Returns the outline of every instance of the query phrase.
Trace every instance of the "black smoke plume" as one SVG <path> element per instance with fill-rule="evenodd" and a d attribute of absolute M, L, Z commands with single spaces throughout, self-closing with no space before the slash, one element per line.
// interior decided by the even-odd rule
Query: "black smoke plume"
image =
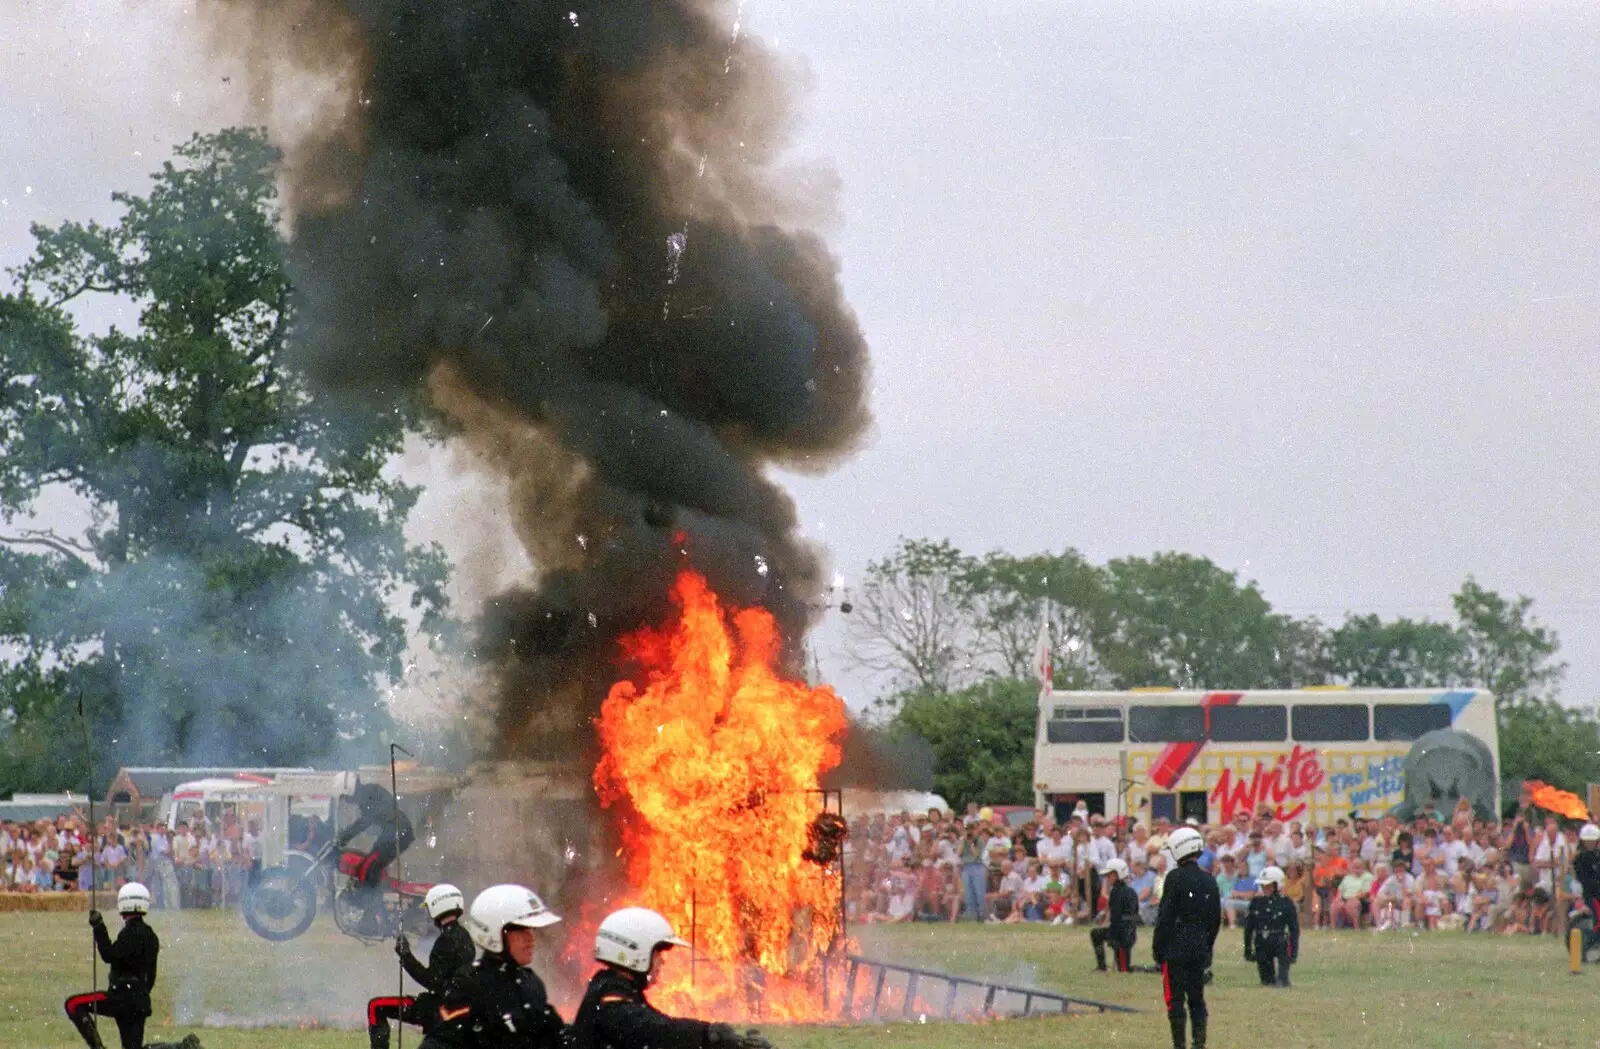
<path fill-rule="evenodd" d="M 792 501 L 765 474 L 770 466 L 819 471 L 853 448 L 866 430 L 866 345 L 840 289 L 836 262 L 813 231 L 806 185 L 779 171 L 790 113 L 786 77 L 774 55 L 738 33 L 733 5 L 681 0 L 211 0 L 219 25 L 265 83 L 308 71 L 344 78 L 346 97 L 290 154 L 286 173 L 301 346 L 311 373 L 365 411 L 384 411 L 420 390 L 465 441 L 510 482 L 517 532 L 541 573 L 535 590 L 506 592 L 491 603 L 478 648 L 499 674 L 499 740 L 506 755 L 570 756 L 614 671 L 615 638 L 664 612 L 667 585 L 683 564 L 694 564 L 729 601 L 771 609 L 796 649 L 819 599 L 820 556 L 798 539 Z"/>

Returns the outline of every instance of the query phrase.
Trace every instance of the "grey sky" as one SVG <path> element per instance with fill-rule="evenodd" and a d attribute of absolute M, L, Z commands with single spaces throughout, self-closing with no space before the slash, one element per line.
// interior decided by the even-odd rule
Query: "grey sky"
<path fill-rule="evenodd" d="M 1449 595 L 1469 572 L 1490 588 L 1527 593 L 1564 642 L 1570 700 L 1600 697 L 1600 487 L 1599 220 L 1600 21 L 1581 4 L 1412 4 L 1405 14 L 1318 3 L 1170 5 L 933 0 L 746 0 L 744 24 L 809 69 L 798 154 L 831 162 L 841 176 L 840 225 L 830 233 L 874 351 L 877 429 L 864 452 L 832 476 L 794 480 L 808 534 L 826 543 L 847 581 L 903 534 L 947 537 L 969 550 L 1078 547 L 1094 559 L 1166 549 L 1199 552 L 1255 578 L 1278 608 L 1337 621 L 1345 610 L 1447 615 Z M 190 5 L 149 0 L 5 0 L 0 22 L 0 265 L 27 253 L 27 222 L 110 214 L 109 190 L 138 187 L 178 139 L 241 118 L 240 78 L 207 62 L 200 39 L 176 31 Z M 462 482 L 436 463 L 419 471 L 438 482 L 420 530 L 447 538 L 477 531 L 493 550 L 505 541 L 483 499 L 462 528 Z M 836 617 L 818 634 L 825 669 L 858 701 L 871 687 L 843 670 Z"/>

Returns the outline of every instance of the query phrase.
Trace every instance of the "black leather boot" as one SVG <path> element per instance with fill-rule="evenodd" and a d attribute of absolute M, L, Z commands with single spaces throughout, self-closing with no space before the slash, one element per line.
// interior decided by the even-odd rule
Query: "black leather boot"
<path fill-rule="evenodd" d="M 1205 1049 L 1206 1043 L 1206 1018 L 1192 1017 L 1193 1039 L 1192 1043 L 1193 1049 Z"/>
<path fill-rule="evenodd" d="M 1173 1049 L 1187 1049 L 1186 1033 L 1187 1025 L 1187 1019 L 1169 1018 L 1172 1037 Z"/>
<path fill-rule="evenodd" d="M 89 1049 L 105 1049 L 98 1030 L 94 1013 L 85 1011 L 73 1022 Z"/>

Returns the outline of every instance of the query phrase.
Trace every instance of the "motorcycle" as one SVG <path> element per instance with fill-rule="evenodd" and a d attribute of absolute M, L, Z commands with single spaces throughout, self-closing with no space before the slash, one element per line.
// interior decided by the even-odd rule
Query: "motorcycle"
<path fill-rule="evenodd" d="M 274 943 L 292 940 L 307 932 L 315 919 L 320 902 L 330 912 L 340 932 L 368 943 L 390 940 L 401 931 L 420 937 L 433 928 L 422 903 L 432 884 L 401 881 L 386 875 L 377 890 L 363 885 L 358 875 L 367 854 L 342 848 L 331 840 L 313 854 L 292 853 L 285 864 L 260 871 L 243 894 L 242 911 L 247 926 L 257 935 Z M 373 909 L 375 921 L 363 927 L 362 921 L 374 893 L 380 896 Z"/>

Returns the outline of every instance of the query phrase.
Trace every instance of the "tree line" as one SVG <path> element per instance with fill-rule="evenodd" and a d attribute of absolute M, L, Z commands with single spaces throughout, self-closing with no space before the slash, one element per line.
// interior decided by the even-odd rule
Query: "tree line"
<path fill-rule="evenodd" d="M 925 737 L 935 750 L 935 788 L 953 802 L 1027 803 L 1030 799 L 1037 698 L 1036 650 L 1041 624 L 1049 630 L 1054 686 L 1061 689 L 1264 689 L 1336 684 L 1385 688 L 1470 687 L 1489 689 L 1497 696 L 1502 773 L 1507 779 L 1538 778 L 1576 790 L 1600 778 L 1600 723 L 1593 709 L 1569 707 L 1558 700 L 1564 671 L 1557 634 L 1534 618 L 1530 597 L 1508 598 L 1468 578 L 1451 598 L 1453 620 L 1349 614 L 1337 626 L 1276 611 L 1255 584 L 1201 556 L 1172 552 L 1092 563 L 1075 550 L 1018 556 L 1000 550 L 973 556 L 942 539 L 903 539 L 892 553 L 870 564 L 852 601 L 846 653 L 854 663 L 892 683 L 877 707 L 892 731 Z"/>

